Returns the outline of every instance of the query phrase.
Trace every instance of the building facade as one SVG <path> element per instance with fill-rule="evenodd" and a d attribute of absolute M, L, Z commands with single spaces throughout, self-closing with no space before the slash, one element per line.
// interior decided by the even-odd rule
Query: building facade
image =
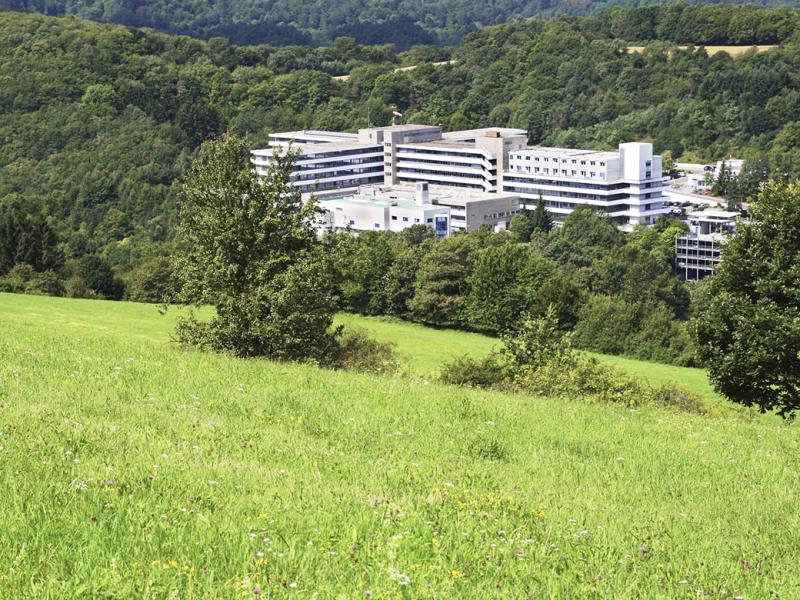
<path fill-rule="evenodd" d="M 726 238 L 735 233 L 736 218 L 740 216 L 739 212 L 711 209 L 687 214 L 690 232 L 676 235 L 675 241 L 676 265 L 676 274 L 685 281 L 696 281 L 714 273 L 721 260 L 721 248 Z"/>
<path fill-rule="evenodd" d="M 420 183 L 409 198 L 406 194 L 401 197 L 377 186 L 361 189 L 356 193 L 329 196 L 319 199 L 319 205 L 325 212 L 317 224 L 319 233 L 330 231 L 350 231 L 354 232 L 375 231 L 390 231 L 399 232 L 414 225 L 423 225 L 432 229 L 437 237 L 442 238 L 450 234 L 450 209 L 445 206 L 438 206 L 430 203 L 426 184 Z"/>
<path fill-rule="evenodd" d="M 653 224 L 658 216 L 669 213 L 664 193 L 667 188 L 666 179 L 662 174 L 661 157 L 653 154 L 651 143 L 626 143 L 620 144 L 618 152 L 600 152 L 585 150 L 554 148 L 533 148 L 510 153 L 508 172 L 504 176 L 504 191 L 518 194 L 530 209 L 541 196 L 556 222 L 562 221 L 578 206 L 586 205 L 604 213 L 625 230 L 630 230 L 637 224 Z"/>
<path fill-rule="evenodd" d="M 253 151 L 253 163 L 258 173 L 265 173 L 273 153 L 286 151 L 290 145 L 297 155 L 291 181 L 305 195 L 315 194 L 320 197 L 329 192 L 357 192 L 359 187 L 380 184 L 387 186 L 411 186 L 421 183 L 463 191 L 459 202 L 457 193 L 450 194 L 452 230 L 475 228 L 474 217 L 493 227 L 502 225 L 522 207 L 531 208 L 540 196 L 556 222 L 562 222 L 577 206 L 586 205 L 606 214 L 626 231 L 638 224 L 653 224 L 658 216 L 670 213 L 664 193 L 668 186 L 662 174 L 661 157 L 654 154 L 650 143 L 621 143 L 616 153 L 557 148 L 528 147 L 525 130 L 505 128 L 487 128 L 443 133 L 441 127 L 409 124 L 361 129 L 358 133 L 303 131 L 271 134 L 269 148 Z M 495 194 L 496 205 L 490 210 L 486 194 Z"/>

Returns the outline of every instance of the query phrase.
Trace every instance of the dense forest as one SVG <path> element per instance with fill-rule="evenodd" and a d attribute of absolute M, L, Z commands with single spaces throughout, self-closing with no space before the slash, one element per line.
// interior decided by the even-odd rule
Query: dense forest
<path fill-rule="evenodd" d="M 93 20 L 137 27 L 149 27 L 164 32 L 204 38 L 223 36 L 237 44 L 326 44 L 340 36 L 352 36 L 360 43 L 392 43 L 402 50 L 416 44 L 456 44 L 466 32 L 476 28 L 539 16 L 596 14 L 612 7 L 633 7 L 659 4 L 664 0 L 497 0 L 490 2 L 475 0 L 414 0 L 392 1 L 364 0 L 233 0 L 200 2 L 196 0 L 113 0 L 0 0 L 0 10 L 38 12 L 53 16 L 70 15 Z M 664 26 L 665 40 L 676 42 L 712 43 L 707 39 L 697 39 L 708 34 L 702 31 L 728 9 L 714 4 L 746 4 L 741 0 L 719 0 L 706 4 L 706 10 L 695 13 L 697 21 L 683 23 L 683 31 L 674 29 L 668 15 Z M 765 6 L 798 6 L 797 0 L 762 0 L 754 4 Z M 649 35 L 635 39 L 650 40 L 655 38 Z"/>
<path fill-rule="evenodd" d="M 227 130 L 248 137 L 253 146 L 265 146 L 269 132 L 305 128 L 352 130 L 367 124 L 388 124 L 393 104 L 412 122 L 440 124 L 447 130 L 488 125 L 526 128 L 532 143 L 611 149 L 621 141 L 652 140 L 657 152 L 670 152 L 673 158 L 716 160 L 732 154 L 749 160 L 737 193 L 744 200 L 765 178 L 796 179 L 800 176 L 800 106 L 798 10 L 672 5 L 637 9 L 616 9 L 597 17 L 560 17 L 484 28 L 468 34 L 455 49 L 420 45 L 399 54 L 391 45 L 363 46 L 344 36 L 325 47 L 234 46 L 221 37 L 205 41 L 77 19 L 0 12 L 0 229 L 4 232 L 0 260 L 3 289 L 152 300 L 163 296 L 173 237 L 178 184 L 202 142 Z M 749 51 L 737 57 L 673 48 L 665 39 L 734 43 L 778 43 L 768 52 Z M 631 39 L 646 43 L 642 53 L 625 49 Z M 415 70 L 397 72 L 398 65 L 419 64 Z M 453 63 L 436 67 L 430 63 L 449 58 Z M 560 264 L 550 246 L 545 255 Z M 349 74 L 345 81 L 331 76 Z"/>

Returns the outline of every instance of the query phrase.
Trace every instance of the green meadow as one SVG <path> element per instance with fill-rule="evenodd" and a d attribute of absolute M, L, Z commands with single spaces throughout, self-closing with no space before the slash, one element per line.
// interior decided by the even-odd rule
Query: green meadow
<path fill-rule="evenodd" d="M 386 320 L 340 317 L 369 328 L 377 338 L 393 340 L 407 372 L 403 377 L 382 377 L 222 356 L 179 348 L 168 339 L 175 311 L 161 317 L 153 306 L 0 294 L 0 598 L 528 598 L 800 598 L 799 436 L 796 428 L 777 419 L 738 412 L 714 417 L 538 398 L 441 386 L 431 376 L 442 362 L 458 354 L 488 352 L 496 341 L 476 335 L 434 330 Z M 603 357 L 655 383 L 670 380 L 711 393 L 702 371 Z"/>

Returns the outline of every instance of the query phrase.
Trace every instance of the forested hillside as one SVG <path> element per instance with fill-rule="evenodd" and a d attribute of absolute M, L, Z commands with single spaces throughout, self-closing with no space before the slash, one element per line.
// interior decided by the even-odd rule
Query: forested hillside
<path fill-rule="evenodd" d="M 0 0 L 0 10 L 30 11 L 55 16 L 67 14 L 98 21 L 141 27 L 149 27 L 172 34 L 184 34 L 202 38 L 224 36 L 238 44 L 270 43 L 277 44 L 325 44 L 342 35 L 355 37 L 360 43 L 394 43 L 399 48 L 406 48 L 414 44 L 457 43 L 463 34 L 475 28 L 538 16 L 595 14 L 612 7 L 631 7 L 660 4 L 662 0 L 499 0 L 488 2 L 477 0 L 262 0 L 204 1 L 192 0 L 114 0 Z M 726 7 L 715 7 L 711 4 L 697 22 L 684 24 L 691 37 L 725 14 Z M 797 0 L 763 0 L 757 3 L 763 6 L 798 6 Z M 722 0 L 722 4 L 746 4 L 744 0 Z M 704 40 L 667 38 L 672 41 L 700 42 Z"/>
<path fill-rule="evenodd" d="M 139 269 L 158 270 L 158 256 L 169 254 L 177 181 L 202 141 L 228 129 L 251 138 L 253 146 L 265 145 L 268 132 L 300 128 L 351 129 L 389 122 L 392 103 L 412 122 L 441 124 L 448 129 L 495 125 L 528 129 L 531 142 L 609 148 L 622 141 L 650 139 L 658 152 L 670 151 L 674 157 L 716 159 L 732 154 L 751 159 L 750 185 L 770 175 L 795 179 L 800 172 L 800 107 L 798 10 L 677 6 L 613 11 L 598 17 L 535 20 L 473 31 L 452 53 L 453 64 L 435 67 L 428 63 L 446 58 L 437 47 L 419 47 L 400 55 L 389 46 L 362 46 L 342 37 L 327 47 L 234 46 L 221 39 L 204 41 L 74 19 L 12 13 L 0 13 L 0 226 L 9 232 L 0 250 L 0 277 L 14 264 L 24 263 L 74 279 L 73 295 L 85 294 L 83 274 L 104 272 L 91 286 L 99 294 L 114 297 L 123 289 L 115 277 L 126 279 L 128 294 L 153 285 Z M 626 52 L 627 40 L 686 39 L 693 27 L 692 40 L 722 43 L 779 42 L 779 47 L 758 55 L 753 51 L 734 59 L 725 54 L 685 51 L 665 52 L 666 42 L 651 42 L 644 53 Z M 40 256 L 23 252 L 33 234 Z M 393 72 L 400 64 L 421 64 L 415 71 Z M 330 77 L 350 73 L 346 82 Z"/>

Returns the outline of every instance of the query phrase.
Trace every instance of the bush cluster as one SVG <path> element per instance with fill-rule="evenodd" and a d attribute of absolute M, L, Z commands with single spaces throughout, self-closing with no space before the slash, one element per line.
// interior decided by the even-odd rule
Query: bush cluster
<path fill-rule="evenodd" d="M 460 357 L 443 366 L 439 378 L 442 383 L 496 389 L 552 398 L 580 398 L 594 402 L 620 404 L 628 407 L 657 406 L 702 414 L 705 410 L 701 399 L 696 394 L 674 385 L 654 387 L 635 379 L 619 369 L 602 364 L 595 359 L 579 355 L 571 348 L 571 336 L 558 330 L 552 306 L 542 318 L 524 318 L 516 332 L 504 337 L 502 351 L 480 358 Z"/>

